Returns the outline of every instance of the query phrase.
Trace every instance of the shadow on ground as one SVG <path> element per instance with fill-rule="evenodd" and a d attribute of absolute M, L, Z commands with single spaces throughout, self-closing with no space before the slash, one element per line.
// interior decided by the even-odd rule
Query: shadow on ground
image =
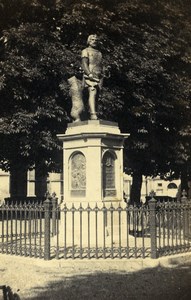
<path fill-rule="evenodd" d="M 172 299 L 183 300 L 191 299 L 191 264 L 182 266 L 170 268 L 159 267 L 151 269 L 145 269 L 141 271 L 131 273 L 111 271 L 106 273 L 102 272 L 93 273 L 85 275 L 69 277 L 64 277 L 64 267 L 63 270 L 63 279 L 58 281 L 52 282 L 47 286 L 43 287 L 40 289 L 33 289 L 30 294 L 37 296 L 25 298 L 25 299 L 36 300 L 49 299 L 47 300 L 71 299 L 69 300 L 78 299 L 121 299 L 119 300 L 128 299 L 163 299 L 161 300 Z"/>

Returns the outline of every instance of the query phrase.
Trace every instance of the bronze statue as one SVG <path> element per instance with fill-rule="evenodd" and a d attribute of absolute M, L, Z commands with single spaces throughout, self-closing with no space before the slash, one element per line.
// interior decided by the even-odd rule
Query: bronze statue
<path fill-rule="evenodd" d="M 82 82 L 80 87 L 80 81 L 74 76 L 68 80 L 70 87 L 70 91 L 72 99 L 72 106 L 71 115 L 75 122 L 81 120 L 80 116 L 84 108 L 82 91 L 87 88 L 88 92 L 88 102 L 90 117 L 91 120 L 97 120 L 96 105 L 96 100 L 98 99 L 99 93 L 102 87 L 103 83 L 103 75 L 102 56 L 101 52 L 97 48 L 98 43 L 98 39 L 97 35 L 93 34 L 88 37 L 87 42 L 88 47 L 82 50 L 81 56 L 82 58 L 82 68 L 84 73 Z"/>
<path fill-rule="evenodd" d="M 74 122 L 77 122 L 81 120 L 81 115 L 84 109 L 83 97 L 82 92 L 82 84 L 80 80 L 79 80 L 74 76 L 73 76 L 67 80 L 70 86 L 70 94 L 72 101 L 71 117 L 73 118 Z"/>
<path fill-rule="evenodd" d="M 84 88 L 88 88 L 89 95 L 88 104 L 89 104 L 90 116 L 91 120 L 95 120 L 97 119 L 96 108 L 96 99 L 98 96 L 100 90 L 101 90 L 103 82 L 103 75 L 102 56 L 101 52 L 97 49 L 98 39 L 97 35 L 90 35 L 87 41 L 88 47 L 83 50 L 82 51 L 82 68 L 84 72 L 83 83 Z"/>

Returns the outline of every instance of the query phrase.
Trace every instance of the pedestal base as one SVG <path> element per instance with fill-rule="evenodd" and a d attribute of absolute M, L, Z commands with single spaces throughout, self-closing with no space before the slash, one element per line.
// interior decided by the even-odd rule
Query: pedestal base
<path fill-rule="evenodd" d="M 123 143 L 128 134 L 121 134 L 117 124 L 116 123 L 100 120 L 90 120 L 86 121 L 69 124 L 66 133 L 58 135 L 59 139 L 63 141 L 64 173 L 64 202 L 68 202 L 72 203 L 79 202 L 84 202 L 88 203 L 92 202 L 96 203 L 104 201 L 121 201 L 123 198 Z"/>

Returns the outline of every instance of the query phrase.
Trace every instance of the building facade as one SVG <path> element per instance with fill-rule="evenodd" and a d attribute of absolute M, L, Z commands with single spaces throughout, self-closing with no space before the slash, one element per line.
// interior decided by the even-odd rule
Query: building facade
<path fill-rule="evenodd" d="M 31 170 L 33 171 L 28 171 L 27 176 L 27 197 L 43 197 L 46 191 L 48 191 L 51 193 L 55 192 L 59 200 L 63 200 L 63 177 L 61 173 L 49 173 L 48 176 L 42 177 L 35 176 L 35 170 Z M 167 181 L 161 180 L 158 176 L 157 178 L 143 177 L 143 180 L 141 192 L 141 201 L 144 203 L 147 195 L 148 196 L 153 190 L 156 196 L 163 196 L 176 197 L 180 186 L 180 180 Z M 0 200 L 1 202 L 6 198 L 10 197 L 10 173 L 0 170 Z M 124 174 L 123 187 L 124 193 L 124 197 L 129 200 L 132 181 L 132 177 L 130 175 Z"/>

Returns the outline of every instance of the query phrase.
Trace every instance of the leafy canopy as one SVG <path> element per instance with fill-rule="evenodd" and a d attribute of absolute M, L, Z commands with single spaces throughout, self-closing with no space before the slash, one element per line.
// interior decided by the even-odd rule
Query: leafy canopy
<path fill-rule="evenodd" d="M 22 161 L 31 166 L 35 163 L 41 161 L 46 162 L 46 167 L 53 168 L 60 146 L 55 134 L 65 130 L 69 115 L 71 105 L 69 95 L 67 81 L 68 77 L 75 75 L 80 78 L 81 74 L 80 65 L 80 52 L 85 46 L 86 40 L 88 35 L 95 32 L 101 37 L 100 49 L 103 53 L 105 65 L 110 67 L 111 77 L 105 80 L 103 93 L 98 102 L 98 109 L 100 118 L 117 121 L 122 131 L 131 133 L 130 137 L 125 146 L 126 161 L 126 171 L 132 174 L 137 171 L 145 175 L 164 175 L 169 172 L 178 174 L 182 167 L 190 162 L 190 99 L 191 83 L 190 79 L 191 41 L 190 5 L 188 0 L 160 0 L 152 1 L 146 0 L 112 1 L 96 0 L 80 1 L 38 0 L 0 0 L 0 13 L 2 17 L 0 26 L 1 36 L 1 58 L 0 85 L 1 123 L 0 127 L 1 137 L 0 155 L 3 168 L 9 168 L 11 164 Z"/>

